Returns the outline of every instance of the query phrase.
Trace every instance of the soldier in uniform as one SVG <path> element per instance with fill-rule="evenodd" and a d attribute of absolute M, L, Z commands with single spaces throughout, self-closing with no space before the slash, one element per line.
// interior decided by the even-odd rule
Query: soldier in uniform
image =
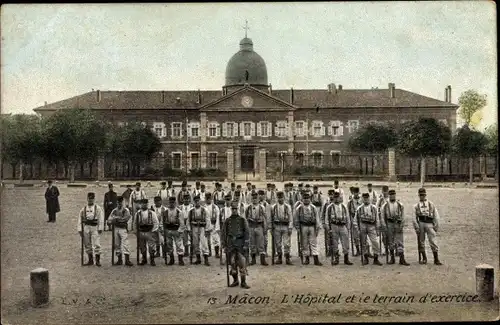
<path fill-rule="evenodd" d="M 60 194 L 58 189 L 55 185 L 54 187 L 52 180 L 48 180 L 48 187 L 45 193 L 46 207 L 46 213 L 48 214 L 48 218 L 47 222 L 56 222 L 56 213 L 60 212 L 60 207 L 59 200 L 58 198 Z"/>
<path fill-rule="evenodd" d="M 269 221 L 268 219 L 269 224 L 274 228 L 273 234 L 275 250 L 278 257 L 276 264 L 282 264 L 283 248 L 287 265 L 292 265 L 290 258 L 291 236 L 293 228 L 293 213 L 290 205 L 285 202 L 284 193 L 280 191 L 277 194 L 278 201 L 271 209 L 271 216 Z"/>
<path fill-rule="evenodd" d="M 216 205 L 220 208 L 224 206 L 225 202 L 224 203 L 224 198 L 225 194 L 223 190 L 222 191 L 222 186 L 221 184 L 217 182 L 215 185 L 216 185 L 216 189 L 213 193 L 213 200 Z"/>
<path fill-rule="evenodd" d="M 142 255 L 142 259 L 139 265 L 143 265 L 147 264 L 147 255 L 149 250 L 150 264 L 152 266 L 156 266 L 154 259 L 155 259 L 156 252 L 155 251 L 158 240 L 158 236 L 159 222 L 156 213 L 148 208 L 148 199 L 142 199 L 141 202 L 141 208 L 136 214 L 136 218 L 138 226 L 138 241 L 139 249 Z"/>
<path fill-rule="evenodd" d="M 169 196 L 169 191 L 166 186 L 166 182 L 164 181 L 162 181 L 160 191 L 159 189 L 156 195 L 157 197 L 158 195 L 161 199 L 161 202 L 163 206 L 167 206 L 170 195 Z"/>
<path fill-rule="evenodd" d="M 193 197 L 195 196 L 199 196 L 201 191 L 201 183 L 200 181 L 196 181 L 195 184 L 195 188 L 192 193 Z"/>
<path fill-rule="evenodd" d="M 154 206 L 151 210 L 155 212 L 157 217 L 160 223 L 162 213 L 166 210 L 166 207 L 162 205 L 162 198 L 159 196 L 155 196 L 154 199 Z M 164 232 L 158 231 L 158 241 L 156 245 L 156 253 L 155 257 L 160 257 L 160 248 L 164 246 L 164 242 L 163 233 Z M 163 250 L 162 254 L 163 258 L 166 258 L 166 253 L 164 249 Z"/>
<path fill-rule="evenodd" d="M 312 255 L 314 259 L 314 265 L 322 266 L 322 264 L 319 260 L 318 256 L 317 237 L 318 233 L 321 228 L 320 214 L 317 210 L 316 207 L 310 204 L 310 193 L 306 192 L 303 195 L 303 202 L 294 210 L 294 220 L 295 228 L 300 231 L 302 256 L 305 256 L 305 260 L 304 265 L 308 265 L 310 262 L 310 255 Z"/>
<path fill-rule="evenodd" d="M 260 256 L 261 265 L 267 266 L 265 249 L 264 244 L 264 234 L 267 234 L 267 216 L 263 205 L 259 203 L 259 198 L 257 193 L 253 192 L 252 195 L 252 204 L 246 207 L 245 213 L 245 217 L 248 222 L 248 226 L 250 227 L 250 245 L 251 255 L 252 259 L 250 265 L 256 265 L 256 255 L 259 254 Z"/>
<path fill-rule="evenodd" d="M 205 208 L 208 214 L 209 218 L 211 222 L 211 229 L 215 229 L 217 221 L 219 218 L 220 208 L 213 204 L 212 199 L 211 193 L 206 193 L 206 203 Z M 215 231 L 211 231 L 208 240 L 210 241 L 211 245 L 208 246 L 209 256 L 211 256 L 211 250 L 213 246 L 216 258 L 220 258 L 219 250 L 220 246 L 220 240 L 219 233 Z"/>
<path fill-rule="evenodd" d="M 181 189 L 177 195 L 177 202 L 184 202 L 187 194 L 189 197 L 189 203 L 193 202 L 192 197 L 188 189 L 187 188 L 187 181 L 183 181 L 181 185 Z"/>
<path fill-rule="evenodd" d="M 127 184 L 126 187 L 126 189 L 122 194 L 124 205 L 132 214 L 132 211 L 130 211 L 132 208 L 130 204 L 130 197 L 133 190 L 132 191 L 132 186 L 129 184 Z"/>
<path fill-rule="evenodd" d="M 235 191 L 234 196 L 232 199 L 232 201 L 234 201 L 238 203 L 239 211 L 240 215 L 243 216 L 244 216 L 244 214 L 246 206 L 241 197 L 241 195 L 239 191 Z"/>
<path fill-rule="evenodd" d="M 351 235 L 353 237 L 353 241 L 355 245 L 356 250 L 353 256 L 358 256 L 361 254 L 360 247 L 360 239 L 358 229 L 354 227 L 355 221 L 354 221 L 357 209 L 363 204 L 362 200 L 359 196 L 359 187 L 352 187 L 351 190 L 352 194 L 352 198 L 348 201 L 348 210 L 350 215 Z"/>
<path fill-rule="evenodd" d="M 208 259 L 209 254 L 207 237 L 210 236 L 210 231 L 212 230 L 210 217 L 205 207 L 201 207 L 199 196 L 194 196 L 194 207 L 190 209 L 187 216 L 188 220 L 187 225 L 187 229 L 191 236 L 192 247 L 193 251 L 196 256 L 196 265 L 201 264 L 201 253 L 204 257 L 204 263 L 206 266 L 210 266 Z"/>
<path fill-rule="evenodd" d="M 285 203 L 287 203 L 291 208 L 294 204 L 294 198 L 293 187 L 292 183 L 286 183 L 284 186 L 284 195 Z"/>
<path fill-rule="evenodd" d="M 368 236 L 374 251 L 374 258 L 373 265 L 383 265 L 378 259 L 379 246 L 377 238 L 380 231 L 380 222 L 377 211 L 376 206 L 372 204 L 369 193 L 363 193 L 363 204 L 357 208 L 354 223 L 354 228 L 359 231 L 361 243 L 361 248 L 363 256 L 363 265 L 369 264 L 368 257 L 369 257 L 366 237 Z"/>
<path fill-rule="evenodd" d="M 387 264 L 395 264 L 395 251 L 396 249 L 396 254 L 400 259 L 399 264 L 407 266 L 410 265 L 405 261 L 404 254 L 403 229 L 405 224 L 404 207 L 396 198 L 396 191 L 392 189 L 388 191 L 389 199 L 386 203 L 383 204 L 380 210 L 380 220 L 382 227 L 382 231 L 386 233 L 387 235 L 386 243 L 390 251 L 390 260 Z"/>
<path fill-rule="evenodd" d="M 267 185 L 267 189 L 265 193 L 265 199 L 268 204 L 275 204 L 276 202 L 276 194 L 274 190 L 273 189 L 273 184 L 269 183 Z"/>
<path fill-rule="evenodd" d="M 371 204 L 375 205 L 377 203 L 378 197 L 377 193 L 374 189 L 373 191 L 373 187 L 371 183 L 368 183 L 367 186 Z"/>
<path fill-rule="evenodd" d="M 326 251 L 326 257 L 331 256 L 331 251 L 329 243 L 331 242 L 330 233 L 327 228 L 325 223 L 327 222 L 327 218 L 326 214 L 328 206 L 334 202 L 334 193 L 337 192 L 333 189 L 329 190 L 328 191 L 328 199 L 324 202 L 322 206 L 319 210 L 321 215 L 321 223 L 323 227 L 324 231 Z"/>
<path fill-rule="evenodd" d="M 202 183 L 200 188 L 198 196 L 200 196 L 200 204 L 203 206 L 207 205 L 206 204 L 206 199 L 207 201 L 206 195 L 211 193 L 206 192 L 206 189 L 205 184 Z"/>
<path fill-rule="evenodd" d="M 339 180 L 335 179 L 334 182 L 334 190 L 338 192 L 339 192 L 341 201 L 339 202 L 343 203 L 344 201 L 344 191 L 339 186 Z"/>
<path fill-rule="evenodd" d="M 194 248 L 191 246 L 191 239 L 188 230 L 187 225 L 188 221 L 187 217 L 189 212 L 193 207 L 194 206 L 190 203 L 191 201 L 191 197 L 189 193 L 185 194 L 184 195 L 183 200 L 183 204 L 179 206 L 179 208 L 182 212 L 184 217 L 184 227 L 185 231 L 183 237 L 183 242 L 185 254 L 185 256 L 191 256 L 189 255 L 193 252 L 190 251 Z"/>
<path fill-rule="evenodd" d="M 103 204 L 105 216 L 104 215 L 105 220 L 104 231 L 106 231 L 106 227 L 107 221 L 112 210 L 116 208 L 117 204 L 117 193 L 113 191 L 113 184 L 109 183 L 108 185 L 109 191 L 105 193 L 104 198 L 104 202 Z"/>
<path fill-rule="evenodd" d="M 425 237 L 428 236 L 428 240 L 434 257 L 434 265 L 442 265 L 438 257 L 438 246 L 436 242 L 436 233 L 439 229 L 440 219 L 438 211 L 434 204 L 426 199 L 426 191 L 423 187 L 418 190 L 419 198 L 419 202 L 414 207 L 414 216 L 413 225 L 418 237 L 419 249 L 419 253 L 421 253 L 423 259 L 422 264 L 427 264 L 427 259 L 425 249 Z"/>
<path fill-rule="evenodd" d="M 87 194 L 87 205 L 80 210 L 78 217 L 78 222 L 77 229 L 80 235 L 83 236 L 83 241 L 86 252 L 88 256 L 88 262 L 84 265 L 88 266 L 94 264 L 93 256 L 95 253 L 96 262 L 96 266 L 101 266 L 100 261 L 101 248 L 100 241 L 100 234 L 102 233 L 104 226 L 104 213 L 101 207 L 94 203 L 95 199 L 95 193 L 91 192 Z M 83 223 L 83 229 L 81 228 Z"/>
<path fill-rule="evenodd" d="M 349 190 L 350 190 L 350 194 L 348 198 L 348 202 L 349 201 L 353 198 L 354 194 L 354 192 L 353 192 L 355 187 L 350 187 Z"/>
<path fill-rule="evenodd" d="M 185 215 L 180 208 L 176 207 L 176 201 L 175 196 L 170 196 L 168 206 L 162 213 L 159 220 L 159 225 L 160 233 L 165 233 L 164 244 L 165 242 L 163 249 L 165 253 L 164 256 L 166 265 L 173 265 L 175 263 L 173 250 L 174 244 L 178 257 L 179 266 L 185 265 L 183 260 L 184 252 L 184 247 L 183 240 L 186 228 Z M 169 256 L 170 260 L 167 264 L 167 255 Z"/>
<path fill-rule="evenodd" d="M 246 185 L 247 187 L 246 191 L 245 189 L 243 200 L 244 198 L 244 203 L 248 206 L 252 204 L 252 185 L 249 181 Z"/>
<path fill-rule="evenodd" d="M 168 182 L 167 180 L 167 189 L 169 197 L 176 196 L 175 189 L 173 185 L 173 183 L 170 179 Z"/>
<path fill-rule="evenodd" d="M 266 193 L 263 189 L 258 191 L 259 199 L 259 204 L 260 204 L 264 207 L 266 218 L 266 220 L 269 220 L 270 215 L 271 211 L 271 204 L 266 201 Z M 265 255 L 267 258 L 268 254 L 267 252 L 268 250 L 268 235 L 267 230 L 264 234 L 264 249 Z M 270 231 L 270 228 L 268 228 L 268 231 Z"/>
<path fill-rule="evenodd" d="M 130 199 L 129 207 L 130 207 L 132 211 L 131 225 L 130 229 L 134 230 L 136 224 L 135 217 L 137 213 L 141 208 L 141 201 L 148 198 L 145 192 L 141 187 L 141 183 L 137 181 L 136 185 L 136 188 L 131 192 Z"/>
<path fill-rule="evenodd" d="M 299 182 L 297 191 L 295 192 L 294 205 L 294 206 L 298 203 L 296 202 L 302 201 L 302 195 L 304 191 L 303 184 L 304 183 L 300 183 Z"/>
<path fill-rule="evenodd" d="M 340 192 L 334 191 L 333 194 L 332 202 L 326 209 L 325 233 L 329 232 L 332 245 L 332 251 L 334 259 L 334 265 L 339 265 L 339 254 L 338 245 L 340 240 L 342 247 L 344 259 L 344 264 L 349 265 L 353 265 L 349 260 L 349 239 L 348 235 L 350 227 L 350 217 L 346 206 L 341 201 Z"/>
<path fill-rule="evenodd" d="M 315 185 L 313 188 L 313 192 L 311 195 L 311 202 L 318 210 L 318 212 L 321 208 L 323 204 L 323 202 L 322 193 L 318 191 L 318 186 Z"/>
<path fill-rule="evenodd" d="M 228 191 L 227 192 L 231 195 L 232 201 L 234 198 L 234 194 L 236 190 L 236 185 L 233 181 L 230 185 L 230 187 Z"/>
<path fill-rule="evenodd" d="M 127 208 L 123 206 L 124 198 L 121 196 L 117 196 L 117 207 L 112 210 L 107 221 L 109 227 L 110 226 L 114 225 L 115 229 L 114 233 L 115 239 L 114 241 L 115 245 L 114 249 L 119 261 L 114 265 L 123 265 L 123 254 L 125 257 L 125 266 L 133 266 L 130 260 L 130 251 L 128 237 L 128 221 L 130 220 L 131 216 L 130 212 Z"/>
<path fill-rule="evenodd" d="M 239 270 L 241 281 L 241 287 L 247 289 L 251 288 L 246 283 L 247 268 L 246 270 L 246 260 L 245 256 L 249 245 L 249 225 L 246 219 L 238 214 L 238 205 L 233 201 L 231 205 L 232 212 L 230 217 L 227 218 L 221 228 L 221 244 L 228 256 L 226 263 L 230 263 L 231 267 L 230 273 L 233 278 L 233 282 L 229 287 L 235 287 L 239 285 L 238 276 L 238 272 Z"/>
<path fill-rule="evenodd" d="M 389 189 L 387 185 L 383 185 L 382 188 L 382 193 L 378 199 L 376 204 L 377 210 L 379 214 L 379 219 L 382 225 L 381 211 L 381 207 L 386 203 L 388 202 L 389 198 Z M 382 242 L 384 246 L 384 247 L 388 248 L 387 239 L 387 237 L 385 232 L 386 231 L 381 231 Z M 381 246 L 380 248 L 382 252 L 382 254 L 380 255 L 384 256 L 385 254 L 384 249 L 383 251 Z M 386 229 L 382 228 L 382 230 Z"/>

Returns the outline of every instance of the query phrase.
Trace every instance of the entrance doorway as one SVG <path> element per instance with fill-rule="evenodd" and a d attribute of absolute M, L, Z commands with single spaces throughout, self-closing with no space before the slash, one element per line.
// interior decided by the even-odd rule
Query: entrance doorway
<path fill-rule="evenodd" d="M 255 170 L 254 160 L 255 156 L 255 151 L 253 147 L 242 147 L 241 150 L 241 171 L 244 172 L 254 172 Z"/>

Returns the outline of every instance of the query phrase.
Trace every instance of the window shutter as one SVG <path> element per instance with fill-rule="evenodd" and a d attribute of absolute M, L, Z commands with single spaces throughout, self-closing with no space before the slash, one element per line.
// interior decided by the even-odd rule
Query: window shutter
<path fill-rule="evenodd" d="M 222 135 L 223 137 L 227 137 L 227 122 L 224 122 L 222 125 Z"/>
<path fill-rule="evenodd" d="M 258 122 L 257 125 L 257 136 L 260 137 L 262 136 L 262 124 L 265 122 Z"/>
<path fill-rule="evenodd" d="M 231 136 L 236 137 L 240 134 L 238 133 L 239 131 L 238 124 L 239 126 L 239 124 L 235 122 L 230 122 L 228 123 L 232 123 L 233 127 L 233 135 Z"/>
<path fill-rule="evenodd" d="M 287 137 L 288 137 L 289 133 L 290 135 L 290 131 L 289 128 L 290 130 L 289 124 L 286 120 L 284 123 L 285 127 L 285 134 L 282 136 Z"/>
<path fill-rule="evenodd" d="M 187 126 L 188 137 L 192 138 L 190 137 L 192 137 L 191 128 L 193 123 L 188 123 Z"/>
<path fill-rule="evenodd" d="M 341 136 L 343 135 L 343 131 L 344 127 L 342 122 L 340 120 L 338 123 L 339 128 L 338 126 L 338 135 Z"/>
<path fill-rule="evenodd" d="M 184 123 L 180 122 L 180 136 L 184 136 L 183 124 Z"/>
<path fill-rule="evenodd" d="M 255 136 L 255 123 L 253 122 L 251 122 L 251 136 Z"/>
<path fill-rule="evenodd" d="M 240 132 L 240 136 L 244 136 L 244 122 L 240 122 L 239 125 Z"/>
<path fill-rule="evenodd" d="M 221 136 L 221 129 L 219 124 L 217 123 L 215 124 L 216 132 L 216 136 L 219 137 Z"/>
<path fill-rule="evenodd" d="M 321 136 L 325 136 L 326 134 L 326 132 L 324 122 L 320 122 L 321 124 Z"/>
<path fill-rule="evenodd" d="M 173 137 L 174 136 L 174 132 L 173 129 L 174 131 L 173 123 L 172 121 L 170 124 L 170 136 Z"/>

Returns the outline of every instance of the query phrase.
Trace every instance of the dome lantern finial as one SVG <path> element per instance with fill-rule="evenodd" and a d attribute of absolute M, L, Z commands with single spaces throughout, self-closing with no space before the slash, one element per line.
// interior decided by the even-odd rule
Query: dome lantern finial
<path fill-rule="evenodd" d="M 242 28 L 245 29 L 245 38 L 247 38 L 247 32 L 250 28 L 248 26 L 248 22 L 246 19 L 245 23 L 245 27 Z"/>

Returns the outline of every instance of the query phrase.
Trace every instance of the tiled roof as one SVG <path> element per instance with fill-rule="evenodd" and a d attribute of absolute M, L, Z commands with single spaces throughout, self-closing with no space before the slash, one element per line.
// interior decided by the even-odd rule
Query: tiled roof
<path fill-rule="evenodd" d="M 100 91 L 100 102 L 96 91 L 94 91 L 36 108 L 35 111 L 54 110 L 77 107 L 93 109 L 124 109 L 128 110 L 139 109 L 197 109 L 222 97 L 222 91 L 193 91 Z M 457 108 L 457 105 L 417 94 L 403 89 L 395 89 L 395 98 L 390 98 L 389 89 L 379 89 L 363 90 L 343 89 L 336 92 L 330 92 L 326 89 L 294 89 L 294 106 L 312 108 L 317 106 L 322 107 L 341 108 L 386 107 L 440 107 Z M 285 90 L 272 90 L 272 96 L 290 103 L 291 89 Z M 201 95 L 201 103 L 197 102 Z"/>

